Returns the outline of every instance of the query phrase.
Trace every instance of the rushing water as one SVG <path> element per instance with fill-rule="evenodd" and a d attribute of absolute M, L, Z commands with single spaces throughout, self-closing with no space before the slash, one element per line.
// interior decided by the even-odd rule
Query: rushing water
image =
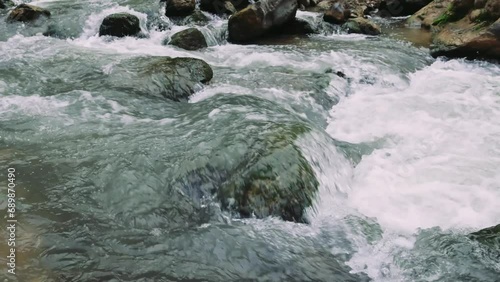
<path fill-rule="evenodd" d="M 37 26 L 8 25 L 0 23 L 0 162 L 2 169 L 13 165 L 18 172 L 18 203 L 19 213 L 17 281 L 368 281 L 500 281 L 500 247 L 483 245 L 465 236 L 470 232 L 500 223 L 500 67 L 495 63 L 432 59 L 426 49 L 386 36 L 347 35 L 321 23 L 313 13 L 298 13 L 324 32 L 320 35 L 282 40 L 270 45 L 231 45 L 224 40 L 227 20 L 211 16 L 210 22 L 201 28 L 211 47 L 194 53 L 161 44 L 164 38 L 184 28 L 161 16 L 161 6 L 155 1 L 123 0 L 101 0 L 83 1 L 55 0 L 32 2 L 53 11 L 52 23 L 60 38 L 41 36 L 47 23 Z M 220 211 L 216 202 L 198 203 L 205 208 L 205 216 L 184 221 L 181 199 L 176 189 L 182 176 L 213 161 L 229 162 L 242 157 L 252 143 L 259 145 L 259 136 L 273 134 L 271 124 L 286 126 L 304 125 L 312 129 L 295 141 L 313 167 L 321 186 L 314 207 L 308 211 L 310 224 L 284 222 L 276 218 L 240 220 Z M 137 58 L 146 56 L 197 57 L 212 65 L 215 76 L 211 83 L 193 96 L 188 103 L 174 102 L 126 88 L 139 82 L 130 73 Z M 138 15 L 147 38 L 104 39 L 96 36 L 100 21 L 110 13 L 125 11 Z M 0 261 L 4 270 L 6 247 L 2 242 Z M 170 28 L 165 31 L 154 29 L 159 23 Z M 3 195 L 7 180 L 0 179 Z M 0 205 L 3 210 L 7 204 L 3 196 Z M 341 70 L 347 78 L 334 75 Z"/>

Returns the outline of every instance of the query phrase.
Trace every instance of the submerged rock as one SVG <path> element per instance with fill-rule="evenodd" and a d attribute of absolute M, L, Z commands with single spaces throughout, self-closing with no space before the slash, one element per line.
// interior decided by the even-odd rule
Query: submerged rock
<path fill-rule="evenodd" d="M 196 200 L 202 196 L 208 198 L 215 195 L 221 206 L 222 210 L 233 212 L 244 218 L 252 217 L 263 218 L 270 216 L 279 217 L 286 221 L 307 222 L 305 215 L 305 209 L 311 207 L 318 190 L 318 182 L 312 168 L 299 149 L 294 143 L 297 138 L 310 130 L 306 125 L 300 122 L 281 123 L 262 121 L 241 120 L 235 116 L 239 113 L 229 113 L 236 120 L 223 131 L 218 134 L 217 141 L 222 147 L 208 151 L 210 155 L 193 157 L 190 163 L 183 166 L 198 166 L 198 168 L 188 172 L 176 181 L 186 195 L 192 195 Z M 245 103 L 254 102 L 263 107 L 270 107 L 269 102 L 253 97 L 240 97 L 234 98 L 228 97 L 217 100 L 221 101 L 226 100 L 231 103 Z M 242 127 L 250 130 L 241 131 Z M 225 109 L 231 105 L 226 103 Z"/>
<path fill-rule="evenodd" d="M 168 44 L 176 46 L 183 49 L 190 50 L 197 50 L 208 47 L 205 37 L 198 29 L 194 28 L 188 28 L 177 33 L 173 35 L 170 41 Z"/>
<path fill-rule="evenodd" d="M 99 30 L 99 36 L 115 36 L 119 37 L 132 36 L 138 35 L 141 31 L 140 27 L 140 23 L 139 19 L 135 16 L 127 13 L 117 13 L 106 16 L 103 20 Z"/>
<path fill-rule="evenodd" d="M 50 11 L 36 6 L 25 4 L 21 4 L 12 10 L 9 14 L 6 20 L 8 22 L 31 22 L 36 20 L 42 17 L 49 18 L 51 15 Z"/>
<path fill-rule="evenodd" d="M 293 18 L 294 20 L 298 5 L 297 0 L 263 0 L 261 1 L 249 6 L 230 17 L 228 24 L 228 41 L 235 43 L 243 43 L 252 41 L 262 36 L 272 28 L 276 28 L 290 22 Z"/>
<path fill-rule="evenodd" d="M 232 176 L 222 185 L 217 194 L 224 207 L 238 212 L 241 216 L 246 217 L 256 216 L 258 218 L 273 216 L 279 217 L 286 221 L 305 222 L 304 213 L 305 209 L 311 206 L 319 184 L 311 167 L 298 148 L 283 139 L 284 143 L 268 144 L 272 147 L 262 151 L 259 157 L 252 159 L 242 168 L 232 172 Z"/>
<path fill-rule="evenodd" d="M 198 89 L 200 89 L 200 84 L 208 83 L 213 78 L 213 72 L 211 68 L 205 61 L 193 58 L 187 58 L 152 57 L 148 58 L 135 58 L 133 63 L 137 74 L 130 78 L 129 81 L 123 81 L 123 78 L 119 78 L 122 83 L 121 88 L 125 85 L 142 93 L 146 93 L 150 95 L 158 95 L 176 101 L 186 100 Z M 134 68 L 129 67 L 129 71 L 134 71 Z"/>
<path fill-rule="evenodd" d="M 166 0 L 166 6 L 165 15 L 168 16 L 186 16 L 190 14 L 195 10 L 196 4 L 195 0 Z"/>
<path fill-rule="evenodd" d="M 380 27 L 371 21 L 367 19 L 360 17 L 352 19 L 351 19 L 347 21 L 344 25 L 345 29 L 346 27 L 349 33 L 355 33 L 371 35 L 378 35 L 382 32 L 381 31 Z"/>

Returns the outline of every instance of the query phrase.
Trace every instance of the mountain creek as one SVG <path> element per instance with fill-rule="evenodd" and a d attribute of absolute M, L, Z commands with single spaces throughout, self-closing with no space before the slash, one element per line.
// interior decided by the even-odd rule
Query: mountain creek
<path fill-rule="evenodd" d="M 5 227 L 15 220 L 15 231 L 0 231 L 0 280 L 24 282 L 109 281 L 248 281 L 382 281 L 499 282 L 500 269 L 500 0 L 262 0 L 258 1 L 238 0 L 46 0 L 36 1 L 0 0 L 0 207 Z M 15 252 L 15 266 L 9 256 Z"/>

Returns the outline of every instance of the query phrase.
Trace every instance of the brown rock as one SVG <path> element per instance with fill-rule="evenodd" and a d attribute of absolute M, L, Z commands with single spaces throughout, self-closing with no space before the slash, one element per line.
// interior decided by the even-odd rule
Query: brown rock
<path fill-rule="evenodd" d="M 417 27 L 419 26 L 427 29 L 431 29 L 433 23 L 447 11 L 448 7 L 452 1 L 450 0 L 435 0 L 414 14 L 407 20 L 407 24 L 412 27 Z"/>
<path fill-rule="evenodd" d="M 51 14 L 48 10 L 38 7 L 30 5 L 25 4 L 21 4 L 12 10 L 8 16 L 6 20 L 8 22 L 29 22 L 34 21 L 40 18 L 40 17 L 44 17 L 49 18 Z"/>
<path fill-rule="evenodd" d="M 489 20 L 493 20 L 493 21 L 497 20 L 500 16 L 500 0 L 488 0 L 486 4 L 485 5 L 486 14 Z"/>
<path fill-rule="evenodd" d="M 486 14 L 486 10 L 484 9 L 476 9 L 469 13 L 468 17 L 471 22 L 476 22 L 481 20 L 483 16 L 484 15 Z"/>
<path fill-rule="evenodd" d="M 467 22 L 467 18 L 457 23 L 448 25 L 435 36 L 433 40 L 433 46 L 431 46 L 431 55 L 435 57 L 441 56 L 445 56 L 454 58 L 459 57 L 463 57 L 471 59 L 500 59 L 500 18 L 490 26 L 478 29 L 471 29 Z"/>

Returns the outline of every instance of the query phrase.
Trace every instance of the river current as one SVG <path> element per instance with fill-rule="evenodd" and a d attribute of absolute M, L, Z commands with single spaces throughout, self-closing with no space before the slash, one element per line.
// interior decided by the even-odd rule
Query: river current
<path fill-rule="evenodd" d="M 227 20 L 208 14 L 210 21 L 201 28 L 210 46 L 202 51 L 186 51 L 162 44 L 164 38 L 185 28 L 160 15 L 163 8 L 158 1 L 120 0 L 52 0 L 31 3 L 55 11 L 51 20 L 63 32 L 60 38 L 42 36 L 43 28 L 4 24 L 5 13 L 0 15 L 0 168 L 15 167 L 18 172 L 18 210 L 19 216 L 17 281 L 369 281 L 500 281 L 500 246 L 489 247 L 467 237 L 469 233 L 500 223 L 500 65 L 481 61 L 433 59 L 427 49 L 385 34 L 378 37 L 348 34 L 320 24 L 320 15 L 301 11 L 297 15 L 321 29 L 320 34 L 255 45 L 234 45 L 226 42 Z M 229 159 L 245 150 L 245 141 L 269 129 L 261 124 L 304 124 L 313 129 L 295 142 L 313 168 L 320 185 L 313 208 L 307 211 L 309 224 L 286 222 L 276 218 L 240 219 L 217 209 L 217 203 L 207 201 L 210 220 L 179 229 L 175 212 L 162 213 L 166 205 L 176 202 L 164 188 L 180 174 L 207 163 L 214 154 Z M 214 78 L 184 103 L 126 90 L 136 82 L 130 74 L 135 59 L 150 56 L 192 57 L 204 60 L 213 68 Z M 108 39 L 97 35 L 102 18 L 114 12 L 128 12 L 139 17 L 146 38 Z M 0 261 L 4 270 L 6 247 L 2 244 Z M 2 195 L 7 186 L 6 178 L 0 179 Z M 170 28 L 164 31 L 155 28 L 159 22 Z M 2 196 L 0 206 L 3 211 L 7 202 Z M 123 89 L 108 86 L 123 84 Z"/>

